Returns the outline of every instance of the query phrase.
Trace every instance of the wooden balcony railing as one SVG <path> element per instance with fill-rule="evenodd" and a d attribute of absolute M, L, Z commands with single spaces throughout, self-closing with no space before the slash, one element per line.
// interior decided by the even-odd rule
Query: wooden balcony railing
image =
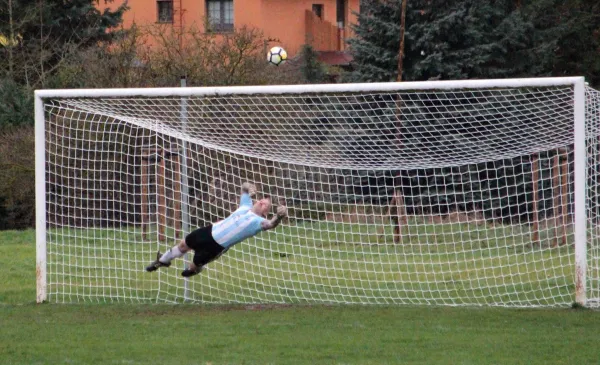
<path fill-rule="evenodd" d="M 340 28 L 336 25 L 322 19 L 317 16 L 310 10 L 305 10 L 306 36 L 306 43 L 312 45 L 315 50 L 320 51 L 344 51 L 347 47 L 344 40 L 350 36 L 350 27 Z"/>

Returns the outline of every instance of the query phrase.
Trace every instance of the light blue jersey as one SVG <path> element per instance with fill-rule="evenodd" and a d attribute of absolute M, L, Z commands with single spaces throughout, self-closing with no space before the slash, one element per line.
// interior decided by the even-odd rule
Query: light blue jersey
<path fill-rule="evenodd" d="M 223 247 L 228 248 L 240 242 L 261 232 L 262 230 L 262 223 L 265 219 L 251 211 L 252 205 L 252 200 L 249 194 L 245 193 L 241 195 L 240 207 L 227 218 L 214 224 L 212 228 L 212 235 L 215 241 Z"/>

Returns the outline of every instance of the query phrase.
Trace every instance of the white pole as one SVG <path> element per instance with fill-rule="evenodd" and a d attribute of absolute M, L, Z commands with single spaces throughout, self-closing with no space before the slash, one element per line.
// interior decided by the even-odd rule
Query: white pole
<path fill-rule="evenodd" d="M 180 159 L 181 179 L 181 194 L 182 224 L 182 234 L 183 240 L 190 231 L 189 206 L 188 208 L 189 197 L 187 155 L 187 141 L 183 139 L 182 146 L 182 150 Z M 182 96 L 181 101 L 180 119 L 184 134 L 186 132 L 187 120 L 187 98 Z M 184 278 L 184 299 L 185 301 L 189 300 L 189 292 L 188 288 L 189 284 L 189 278 Z M 184 75 L 181 79 L 181 87 L 186 88 L 186 79 Z M 188 262 L 188 254 L 186 254 L 184 258 L 184 262 Z"/>
<path fill-rule="evenodd" d="M 37 288 L 36 299 L 36 303 L 41 303 L 47 300 L 47 256 L 46 233 L 46 170 L 45 165 L 46 161 L 45 132 L 45 121 L 43 100 L 36 91 L 35 98 L 35 183 L 36 205 L 36 284 Z"/>
<path fill-rule="evenodd" d="M 509 88 L 534 87 L 571 86 L 582 77 L 548 77 L 546 78 L 498 79 L 480 80 L 456 80 L 434 81 L 371 83 L 343 84 L 278 85 L 248 86 L 206 87 L 166 88 L 125 88 L 103 89 L 55 89 L 39 91 L 41 97 L 60 97 L 64 98 L 75 97 L 85 98 L 102 97 L 138 97 L 145 96 L 149 97 L 184 96 L 217 96 L 237 94 L 271 94 L 337 92 L 377 92 L 411 90 L 440 90 Z"/>
<path fill-rule="evenodd" d="M 584 78 L 578 78 L 574 85 L 574 196 L 574 215 L 575 265 L 575 302 L 583 306 L 587 305 L 586 290 L 587 262 L 587 232 L 586 201 L 587 175 L 587 151 L 585 131 L 585 89 Z"/>

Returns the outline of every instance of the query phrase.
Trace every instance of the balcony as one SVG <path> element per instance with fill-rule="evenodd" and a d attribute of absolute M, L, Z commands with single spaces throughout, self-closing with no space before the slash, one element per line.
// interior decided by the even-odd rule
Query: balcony
<path fill-rule="evenodd" d="M 342 28 L 322 19 L 309 10 L 305 10 L 306 37 L 306 43 L 311 45 L 315 50 L 325 52 L 340 52 L 348 50 L 344 40 L 350 36 L 350 27 L 346 26 Z"/>

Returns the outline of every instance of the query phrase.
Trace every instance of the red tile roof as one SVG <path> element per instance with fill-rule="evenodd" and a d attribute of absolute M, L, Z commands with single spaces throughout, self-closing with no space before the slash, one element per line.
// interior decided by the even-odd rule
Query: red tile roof
<path fill-rule="evenodd" d="M 334 66 L 346 66 L 350 64 L 353 59 L 352 55 L 348 52 L 344 51 L 318 51 L 318 60 L 326 64 Z"/>

